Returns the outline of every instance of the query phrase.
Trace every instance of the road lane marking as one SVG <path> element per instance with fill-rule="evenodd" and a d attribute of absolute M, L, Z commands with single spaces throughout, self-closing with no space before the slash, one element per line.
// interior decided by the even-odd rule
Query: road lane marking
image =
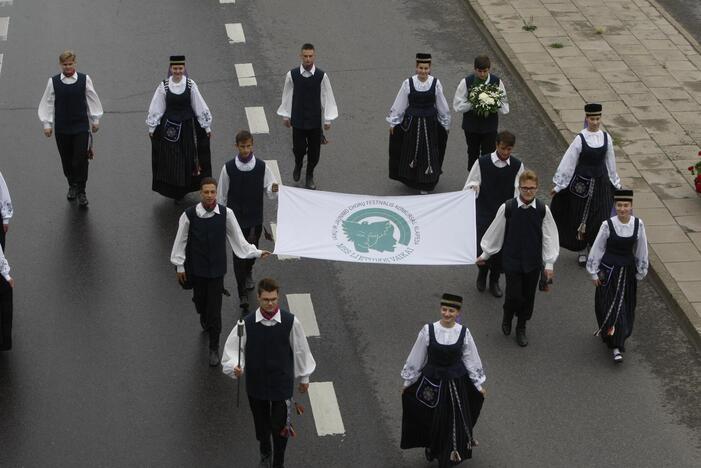
<path fill-rule="evenodd" d="M 265 160 L 266 165 L 268 166 L 275 177 L 279 185 L 282 185 L 282 181 L 280 172 L 278 164 L 276 160 Z"/>
<path fill-rule="evenodd" d="M 249 131 L 253 134 L 265 134 L 269 133 L 269 128 L 263 107 L 246 107 L 245 110 L 248 122 Z"/>
<path fill-rule="evenodd" d="M 252 63 L 245 63 L 243 64 L 235 64 L 235 68 L 238 80 L 239 86 L 243 87 L 246 86 L 257 86 L 257 82 L 253 68 Z"/>
<path fill-rule="evenodd" d="M 13 2 L 13 0 L 0 0 L 0 7 L 5 6 L 12 6 Z"/>
<path fill-rule="evenodd" d="M 0 17 L 0 40 L 4 41 L 8 39 L 7 38 L 9 23 L 10 17 Z"/>
<path fill-rule="evenodd" d="M 240 43 L 245 43 L 245 38 L 243 30 L 241 23 L 229 23 L 225 24 L 227 36 L 229 37 L 229 44 Z"/>
<path fill-rule="evenodd" d="M 231 4 L 235 3 L 235 0 L 219 0 L 219 3 L 224 4 Z"/>
<path fill-rule="evenodd" d="M 301 257 L 282 255 L 277 255 L 278 259 L 281 260 L 299 260 L 300 258 Z M 277 237 L 277 224 L 272 222 L 270 224 L 273 237 L 274 241 Z"/>
<path fill-rule="evenodd" d="M 333 382 L 311 382 L 308 391 L 318 436 L 322 436 L 338 434 L 344 434 L 345 430 L 341 416 L 333 384 Z"/>
<path fill-rule="evenodd" d="M 310 294 L 288 294 L 286 295 L 290 312 L 294 314 L 300 321 L 307 337 L 316 336 L 320 336 L 320 333 L 315 315 L 313 306 Z"/>
<path fill-rule="evenodd" d="M 0 54 L 0 76 L 2 71 L 2 66 L 4 55 L 5 54 Z"/>

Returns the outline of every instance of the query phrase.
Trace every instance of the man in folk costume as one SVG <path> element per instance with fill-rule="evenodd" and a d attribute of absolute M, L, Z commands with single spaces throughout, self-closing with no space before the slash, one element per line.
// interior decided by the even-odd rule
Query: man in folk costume
<path fill-rule="evenodd" d="M 477 445 L 473 435 L 473 429 L 479 416 L 486 392 L 483 387 L 486 378 L 475 343 L 467 327 L 456 322 L 462 307 L 462 297 L 446 293 L 441 297 L 440 320 L 423 326 L 401 372 L 404 383 L 402 391 L 402 426 L 401 449 L 424 447 L 427 461 L 438 459 L 440 468 L 451 466 L 471 457 L 472 447 Z"/>
<path fill-rule="evenodd" d="M 2 173 L 0 171 L 0 216 L 2 220 L 2 227 L 0 230 L 0 247 L 5 248 L 6 235 L 9 229 L 9 222 L 13 215 L 13 207 L 10 195 L 10 193 Z"/>
<path fill-rule="evenodd" d="M 511 155 L 517 138 L 511 132 L 503 131 L 496 136 L 496 150 L 490 154 L 482 155 L 471 168 L 464 190 L 471 189 L 477 191 L 476 212 L 477 240 L 477 253 L 481 253 L 480 242 L 484 234 L 494 218 L 499 207 L 507 200 L 519 196 L 518 179 L 524 170 L 524 166 L 520 160 Z M 501 273 L 501 254 L 497 253 L 483 266 L 478 266 L 479 270 L 476 284 L 478 291 L 483 292 L 486 288 L 487 275 L 489 274 L 489 289 L 493 296 L 498 298 L 503 296 L 499 283 L 499 277 Z"/>
<path fill-rule="evenodd" d="M 602 104 L 590 103 L 585 105 L 586 127 L 574 139 L 565 153 L 558 167 L 553 179 L 555 185 L 551 192 L 553 197 L 552 210 L 558 229 L 561 247 L 578 252 L 578 264 L 584 267 L 587 259 L 587 250 L 594 241 L 602 222 L 610 217 L 613 203 L 613 191 L 622 187 L 617 173 L 612 139 L 610 135 L 600 129 L 601 124 Z"/>
<path fill-rule="evenodd" d="M 614 195 L 616 215 L 602 223 L 589 255 L 586 267 L 596 288 L 595 299 L 595 310 L 598 326 L 596 334 L 601 336 L 604 343 L 612 350 L 614 363 L 622 363 L 625 341 L 632 333 L 635 316 L 637 289 L 637 283 L 646 276 L 648 269 L 648 252 L 645 228 L 642 220 L 632 215 L 633 201 L 633 190 L 617 190 Z"/>
<path fill-rule="evenodd" d="M 519 177 L 519 196 L 508 200 L 500 206 L 495 217 L 481 241 L 482 253 L 475 262 L 479 265 L 485 265 L 487 260 L 498 252 L 502 253 L 502 265 L 506 279 L 505 301 L 503 308 L 502 332 L 507 336 L 511 334 L 513 317 L 517 316 L 516 340 L 520 347 L 527 347 L 526 323 L 532 317 L 536 290 L 542 269 L 546 280 L 552 280 L 554 273 L 553 266 L 559 254 L 558 231 L 548 206 L 535 198 L 538 187 L 538 177 L 532 170 L 526 170 Z"/>
<path fill-rule="evenodd" d="M 10 275 L 10 266 L 6 259 L 2 248 L 0 246 L 0 351 L 6 351 L 11 349 L 12 345 L 12 329 L 13 307 L 13 296 L 14 280 Z"/>
<path fill-rule="evenodd" d="M 328 131 L 331 127 L 331 122 L 338 117 L 338 111 L 328 75 L 323 71 L 315 66 L 315 47 L 311 44 L 307 43 L 302 46 L 300 56 L 302 63 L 298 68 L 294 68 L 287 73 L 283 90 L 281 104 L 276 113 L 282 117 L 285 127 L 292 128 L 293 136 L 293 152 L 295 159 L 293 174 L 293 181 L 299 182 L 305 154 L 307 157 L 305 186 L 309 189 L 315 190 L 314 171 L 320 159 L 320 149 L 323 137 L 322 128 Z"/>
<path fill-rule="evenodd" d="M 283 468 L 288 437 L 295 435 L 291 422 L 293 407 L 301 412 L 293 401 L 294 381 L 299 378 L 299 393 L 306 393 L 309 386 L 309 378 L 316 366 L 300 321 L 291 313 L 279 307 L 279 284 L 271 278 L 264 278 L 257 284 L 259 308 L 252 314 L 248 314 L 244 320 L 243 334 L 240 338 L 235 326 L 226 342 L 222 359 L 222 369 L 225 374 L 235 379 L 246 376 L 246 389 L 253 418 L 260 452 L 260 467 Z"/>
<path fill-rule="evenodd" d="M 245 258 L 267 257 L 269 252 L 260 250 L 246 241 L 231 209 L 217 203 L 217 181 L 210 177 L 202 179 L 200 192 L 201 202 L 185 210 L 179 220 L 179 225 L 171 254 L 171 262 L 176 268 L 176 276 L 179 283 L 184 286 L 191 286 L 193 290 L 193 301 L 200 318 L 200 324 L 209 333 L 209 365 L 213 367 L 219 365 L 219 341 L 221 330 L 221 317 L 222 295 L 224 288 L 223 281 L 227 268 L 226 242 L 238 257 Z"/>
<path fill-rule="evenodd" d="M 462 127 L 464 131 L 467 146 L 468 164 L 469 171 L 480 156 L 494 152 L 495 148 L 495 139 L 498 129 L 498 118 L 499 114 L 505 115 L 509 113 L 509 106 L 504 85 L 499 77 L 490 73 L 491 63 L 487 56 L 482 55 L 475 58 L 474 63 L 474 72 L 461 80 L 456 90 L 453 102 L 453 111 L 463 113 Z M 469 93 L 472 88 L 483 84 L 488 84 L 496 86 L 504 93 L 504 98 L 497 112 L 484 116 L 478 115 L 474 110 L 468 98 Z"/>
<path fill-rule="evenodd" d="M 64 175 L 67 180 L 69 187 L 66 197 L 71 201 L 77 198 L 79 206 L 86 207 L 88 202 L 85 190 L 88 177 L 88 167 L 92 144 L 91 132 L 97 132 L 99 128 L 99 120 L 103 113 L 102 105 L 95 91 L 91 78 L 87 75 L 76 71 L 76 53 L 67 49 L 59 57 L 61 73 L 49 78 L 46 88 L 38 108 L 38 115 L 44 127 L 44 134 L 48 139 L 54 133 L 61 160 Z"/>

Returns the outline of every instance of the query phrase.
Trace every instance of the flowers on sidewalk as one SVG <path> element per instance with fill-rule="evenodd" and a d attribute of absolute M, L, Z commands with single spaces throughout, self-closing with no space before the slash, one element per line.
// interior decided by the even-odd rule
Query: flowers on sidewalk
<path fill-rule="evenodd" d="M 694 182 L 695 188 L 698 193 L 701 193 L 701 158 L 698 162 L 693 165 L 688 167 L 688 169 L 692 175 L 696 175 Z M 699 151 L 698 156 L 701 157 L 701 151 Z"/>
<path fill-rule="evenodd" d="M 471 88 L 468 94 L 468 99 L 471 104 L 474 111 L 478 116 L 485 118 L 497 112 L 501 106 L 505 98 L 504 92 L 496 85 L 485 83 Z"/>

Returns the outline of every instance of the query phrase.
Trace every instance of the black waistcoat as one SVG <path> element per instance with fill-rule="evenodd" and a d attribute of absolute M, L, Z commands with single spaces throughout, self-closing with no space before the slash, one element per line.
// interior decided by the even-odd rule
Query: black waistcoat
<path fill-rule="evenodd" d="M 502 260 L 504 272 L 530 272 L 542 267 L 542 218 L 538 208 L 519 208 L 515 198 L 514 203 L 510 216 L 506 220 L 506 229 L 502 251 Z M 539 204 L 543 203 L 536 199 L 533 203 Z"/>
<path fill-rule="evenodd" d="M 606 249 L 601 262 L 609 266 L 630 266 L 635 265 L 634 247 L 638 238 L 639 222 L 639 218 L 634 218 L 634 231 L 632 235 L 628 237 L 622 237 L 617 234 L 611 219 L 607 220 L 609 231 L 609 236 L 606 243 Z"/>
<path fill-rule="evenodd" d="M 226 208 L 222 205 L 218 205 L 220 213 L 208 218 L 200 218 L 196 212 L 196 207 L 190 207 L 185 212 L 190 222 L 187 245 L 186 256 L 190 265 L 190 270 L 195 276 L 203 278 L 216 278 L 225 276 L 227 269 L 226 238 Z"/>
<path fill-rule="evenodd" d="M 428 324 L 429 334 L 429 341 L 427 363 L 422 371 L 423 375 L 431 379 L 449 379 L 462 377 L 468 373 L 462 360 L 464 341 L 466 332 L 466 328 L 463 326 L 458 339 L 454 344 L 440 344 L 436 339 L 435 335 L 434 324 Z"/>
<path fill-rule="evenodd" d="M 490 153 L 479 158 L 479 166 L 481 177 L 479 195 L 476 201 L 476 216 L 478 225 L 489 225 L 494 218 L 501 204 L 514 197 L 514 183 L 519 170 L 522 164 L 520 160 L 514 157 L 510 157 L 510 164 L 502 168 L 498 168 L 492 161 Z"/>
<path fill-rule="evenodd" d="M 579 136 L 581 140 L 582 148 L 575 171 L 575 174 L 581 175 L 585 177 L 599 177 L 607 173 L 606 162 L 606 156 L 608 145 L 608 134 L 604 132 L 604 142 L 602 146 L 597 148 L 593 148 L 588 145 L 584 137 L 580 132 Z"/>
<path fill-rule="evenodd" d="M 187 79 L 186 88 L 182 94 L 176 94 L 169 90 L 168 80 L 164 80 L 163 82 L 166 94 L 166 108 L 163 117 L 175 123 L 183 122 L 194 117 L 194 113 L 191 102 L 191 80 Z"/>
<path fill-rule="evenodd" d="M 291 123 L 294 128 L 303 129 L 317 129 L 322 127 L 321 84 L 325 73 L 320 69 L 316 67 L 314 75 L 307 78 L 303 77 L 298 67 L 290 71 L 294 86 L 292 100 Z"/>
<path fill-rule="evenodd" d="M 77 81 L 72 84 L 66 84 L 61 81 L 61 74 L 52 77 L 55 99 L 55 108 L 54 129 L 55 133 L 62 134 L 76 134 L 90 131 L 89 123 L 87 102 L 86 97 L 86 75 L 81 73 L 77 73 Z"/>
<path fill-rule="evenodd" d="M 480 117 L 471 108 L 471 110 L 463 114 L 462 128 L 473 133 L 488 133 L 497 132 L 498 128 L 498 112 L 485 117 Z M 473 73 L 465 78 L 468 95 L 471 88 L 475 86 L 476 78 Z M 489 84 L 492 85 L 498 86 L 500 80 L 498 76 L 491 74 L 490 73 Z"/>
<path fill-rule="evenodd" d="M 248 228 L 262 225 L 263 217 L 263 202 L 265 167 L 265 162 L 257 158 L 253 169 L 247 172 L 239 170 L 236 164 L 235 158 L 226 163 L 226 170 L 230 180 L 227 196 L 227 205 L 234 213 L 241 228 Z"/>
<path fill-rule="evenodd" d="M 281 401 L 292 397 L 294 382 L 294 374 L 293 351 L 290 345 L 290 335 L 294 320 L 294 315 L 280 308 L 280 313 L 282 322 L 272 326 L 267 326 L 255 321 L 256 313 L 251 313 L 244 319 L 246 330 L 246 342 L 245 349 L 246 367 L 245 371 L 247 392 L 249 396 L 259 400 Z"/>
<path fill-rule="evenodd" d="M 437 79 L 434 77 L 431 85 L 429 89 L 425 91 L 419 91 L 415 89 L 412 76 L 408 79 L 410 90 L 408 96 L 408 107 L 406 111 L 407 115 L 418 117 L 429 117 L 437 115 L 437 110 L 435 106 L 436 100 L 435 94 Z"/>

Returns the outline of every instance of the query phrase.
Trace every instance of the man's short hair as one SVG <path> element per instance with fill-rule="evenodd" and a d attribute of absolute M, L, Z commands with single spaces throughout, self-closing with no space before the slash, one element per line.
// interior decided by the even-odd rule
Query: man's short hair
<path fill-rule="evenodd" d="M 301 50 L 315 50 L 315 48 L 313 44 L 309 43 L 305 43 L 301 46 Z"/>
<path fill-rule="evenodd" d="M 200 190 L 205 185 L 213 184 L 216 188 L 218 185 L 217 181 L 215 178 L 211 177 L 205 177 L 201 179 L 200 186 Z"/>
<path fill-rule="evenodd" d="M 251 132 L 247 130 L 243 129 L 243 130 L 238 131 L 235 137 L 236 144 L 242 143 L 242 142 L 250 140 L 254 140 L 253 139 Z"/>
<path fill-rule="evenodd" d="M 59 62 L 62 63 L 67 62 L 65 61 L 71 60 L 75 61 L 76 59 L 76 55 L 74 51 L 70 50 L 64 50 L 59 56 Z"/>
<path fill-rule="evenodd" d="M 480 70 L 487 69 L 491 68 L 491 63 L 489 57 L 485 55 L 480 55 L 475 58 L 474 63 L 474 68 Z"/>
<path fill-rule="evenodd" d="M 536 186 L 538 185 L 538 177 L 534 171 L 530 170 L 525 170 L 519 177 L 519 185 L 522 186 L 524 182 L 530 180 L 535 182 Z"/>
<path fill-rule="evenodd" d="M 511 146 L 511 147 L 515 146 L 516 138 L 514 134 L 508 131 L 504 130 L 497 134 L 496 141 L 497 144 L 501 143 L 507 146 Z"/>
<path fill-rule="evenodd" d="M 266 277 L 262 279 L 258 282 L 257 289 L 258 296 L 260 296 L 263 291 L 268 292 L 274 292 L 279 291 L 280 288 L 278 283 L 274 279 Z"/>

